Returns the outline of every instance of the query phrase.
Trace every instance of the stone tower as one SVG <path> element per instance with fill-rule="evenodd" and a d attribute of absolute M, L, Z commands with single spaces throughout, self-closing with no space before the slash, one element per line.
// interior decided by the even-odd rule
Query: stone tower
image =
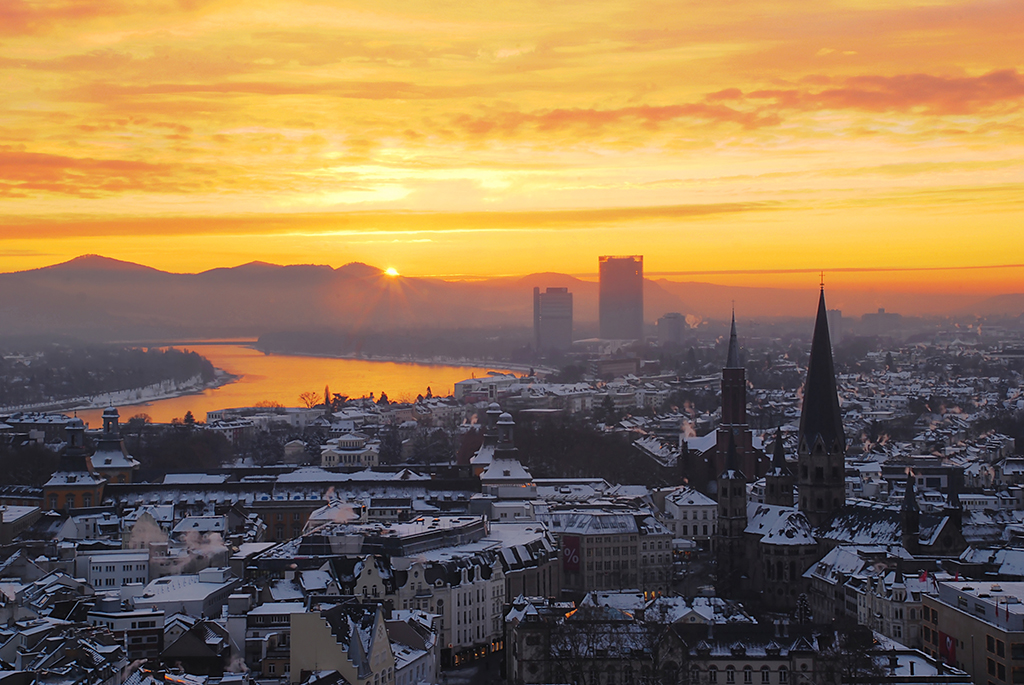
<path fill-rule="evenodd" d="M 798 439 L 798 480 L 799 508 L 814 527 L 822 526 L 845 503 L 845 459 L 846 445 L 838 396 L 823 286 L 822 286 L 814 329 L 803 400 Z"/>
<path fill-rule="evenodd" d="M 727 448 L 726 467 L 717 479 L 718 509 L 716 536 L 716 546 L 718 594 L 723 597 L 736 597 L 743 588 L 743 576 L 748 571 L 745 559 L 744 530 L 747 524 L 747 479 L 738 466 L 738 459 L 734 441 L 730 440 Z"/>

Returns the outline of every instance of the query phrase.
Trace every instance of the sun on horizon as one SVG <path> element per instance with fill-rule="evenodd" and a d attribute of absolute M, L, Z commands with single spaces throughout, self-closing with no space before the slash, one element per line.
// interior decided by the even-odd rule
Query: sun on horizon
<path fill-rule="evenodd" d="M 613 0 L 550 5 L 533 12 L 510 0 L 442 7 L 420 0 L 403 3 L 274 1 L 259 4 L 223 2 L 119 3 L 22 3 L 0 30 L 0 76 L 5 87 L 0 112 L 0 271 L 26 270 L 92 252 L 179 273 L 252 262 L 402 263 L 405 277 L 449 274 L 469 278 L 542 272 L 593 273 L 599 254 L 643 254 L 650 273 L 745 273 L 744 284 L 760 284 L 759 271 L 847 270 L 860 287 L 1012 291 L 1020 281 L 993 266 L 1024 264 L 1024 64 L 1020 57 L 1024 2 L 943 0 L 923 3 L 791 2 L 674 3 Z M 976 267 L 951 285 L 945 268 Z"/>

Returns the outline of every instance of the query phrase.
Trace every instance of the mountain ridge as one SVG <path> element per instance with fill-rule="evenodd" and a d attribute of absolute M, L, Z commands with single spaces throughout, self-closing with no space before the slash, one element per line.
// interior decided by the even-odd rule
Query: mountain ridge
<path fill-rule="evenodd" d="M 60 334 L 100 340 L 177 336 L 220 337 L 330 327 L 369 331 L 482 327 L 529 327 L 532 323 L 532 287 L 568 287 L 574 296 L 574 318 L 582 330 L 597 321 L 599 283 L 554 271 L 470 281 L 448 281 L 435 277 L 389 276 L 378 267 L 355 261 L 336 268 L 313 264 L 284 265 L 256 262 L 193 273 L 174 273 L 98 255 L 82 255 L 66 262 L 26 271 L 0 273 L 4 301 L 0 302 L 0 330 L 9 335 Z M 667 312 L 678 312 L 706 320 L 726 320 L 734 302 L 741 319 L 810 317 L 818 291 L 673 281 L 645 279 L 645 321 L 652 322 Z M 1024 294 L 988 295 L 883 293 L 827 288 L 828 307 L 856 314 L 884 306 L 890 311 L 913 310 L 942 316 L 980 312 L 995 316 L 1001 309 L 1015 316 L 1024 311 Z"/>

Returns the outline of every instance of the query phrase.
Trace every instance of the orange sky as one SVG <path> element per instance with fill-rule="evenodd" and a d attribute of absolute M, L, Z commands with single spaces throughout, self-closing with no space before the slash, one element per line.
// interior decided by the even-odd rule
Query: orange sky
<path fill-rule="evenodd" d="M 415 275 L 486 275 L 552 271 L 593 274 L 598 254 L 643 253 L 648 273 L 830 269 L 830 283 L 929 290 L 1020 290 L 1024 268 L 841 272 L 845 269 L 1024 265 L 1024 2 L 805 0 L 515 2 L 274 2 L 219 0 L 3 0 L 0 17 L 0 271 L 32 268 L 93 252 L 179 272 L 257 261 L 341 264 L 357 260 Z M 816 273 L 680 276 L 748 284 L 814 285 Z"/>

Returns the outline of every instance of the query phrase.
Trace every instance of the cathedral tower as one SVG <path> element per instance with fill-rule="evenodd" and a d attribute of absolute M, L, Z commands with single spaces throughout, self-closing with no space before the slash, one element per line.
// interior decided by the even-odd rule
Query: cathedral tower
<path fill-rule="evenodd" d="M 747 478 L 738 467 L 738 457 L 734 441 L 730 440 L 728 444 L 725 469 L 719 476 L 717 482 L 718 506 L 716 537 L 716 546 L 718 594 L 723 597 L 736 597 L 742 589 L 744 575 L 747 571 L 745 560 L 744 531 L 747 524 Z"/>
<path fill-rule="evenodd" d="M 837 390 L 824 294 L 822 286 L 814 329 L 806 381 L 798 436 L 799 488 L 799 508 L 814 527 L 822 526 L 845 502 L 845 438 Z"/>

